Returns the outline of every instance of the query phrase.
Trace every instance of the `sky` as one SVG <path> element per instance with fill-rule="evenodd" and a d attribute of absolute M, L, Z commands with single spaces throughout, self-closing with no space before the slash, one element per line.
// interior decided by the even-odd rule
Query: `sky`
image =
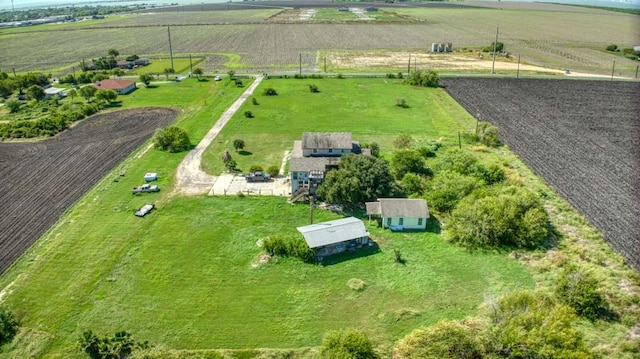
<path fill-rule="evenodd" d="M 13 0 L 13 6 L 17 9 L 36 8 L 40 7 L 59 6 L 82 5 L 123 5 L 140 4 L 167 5 L 176 3 L 181 4 L 195 4 L 219 2 L 225 2 L 228 0 L 206 0 L 202 1 L 192 0 L 142 0 L 138 1 L 112 0 L 101 1 L 95 0 Z M 568 4 L 580 4 L 600 6 L 622 7 L 629 8 L 640 8 L 640 0 L 548 0 L 547 2 L 563 3 Z M 0 0 L 0 9 L 5 10 L 12 10 L 12 0 Z M 502 0 L 506 2 L 511 0 Z M 243 1 L 241 0 L 233 0 L 236 1 Z"/>

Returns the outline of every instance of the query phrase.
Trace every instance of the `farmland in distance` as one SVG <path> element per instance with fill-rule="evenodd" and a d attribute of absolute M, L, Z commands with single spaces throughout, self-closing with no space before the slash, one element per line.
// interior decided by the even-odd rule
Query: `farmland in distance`
<path fill-rule="evenodd" d="M 637 116 L 640 111 L 637 95 L 640 91 L 640 84 L 628 82 L 515 79 L 445 79 L 444 84 L 448 93 L 470 113 L 481 119 L 497 125 L 505 142 L 539 175 L 601 231 L 611 246 L 624 255 L 632 266 L 640 270 L 640 123 Z"/>
<path fill-rule="evenodd" d="M 379 12 L 400 15 L 407 18 L 407 22 L 345 22 L 337 23 L 315 22 L 277 22 L 279 9 L 212 11 L 182 11 L 114 16 L 102 23 L 89 21 L 68 25 L 0 30 L 0 69 L 15 69 L 19 71 L 69 71 L 82 60 L 105 55 L 105 48 L 116 48 L 123 54 L 136 54 L 144 56 L 167 57 L 169 52 L 167 26 L 171 26 L 173 51 L 176 56 L 198 55 L 210 58 L 202 65 L 207 72 L 225 72 L 229 69 L 251 72 L 297 69 L 302 55 L 302 68 L 306 72 L 323 70 L 320 55 L 330 58 L 331 51 L 382 51 L 411 53 L 426 52 L 431 42 L 438 41 L 452 42 L 455 49 L 485 47 L 493 41 L 498 24 L 500 28 L 500 39 L 512 55 L 520 54 L 524 63 L 555 68 L 610 75 L 612 59 L 616 59 L 616 69 L 622 76 L 633 77 L 637 63 L 605 51 L 606 46 L 613 44 L 623 47 L 635 46 L 640 38 L 640 30 L 637 26 L 637 16 L 612 12 L 555 5 L 508 9 L 456 7 L 444 8 L 408 8 L 382 7 Z M 338 64 L 328 63 L 329 70 L 349 71 Z M 416 64 L 424 68 L 429 64 Z M 397 71 L 407 68 L 403 64 Z"/>

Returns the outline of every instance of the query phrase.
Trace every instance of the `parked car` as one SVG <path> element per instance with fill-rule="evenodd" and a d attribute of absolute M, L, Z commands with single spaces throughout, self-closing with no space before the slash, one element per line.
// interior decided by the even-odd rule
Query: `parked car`
<path fill-rule="evenodd" d="M 161 189 L 156 185 L 151 185 L 147 183 L 133 188 L 132 191 L 133 194 L 136 194 L 148 192 L 157 192 Z"/>
<path fill-rule="evenodd" d="M 262 172 L 253 172 L 245 176 L 247 182 L 265 182 L 270 180 L 271 179 L 269 174 Z"/>
<path fill-rule="evenodd" d="M 148 204 L 146 204 L 140 208 L 135 211 L 134 214 L 139 217 L 143 217 L 147 214 L 151 212 L 155 207 L 156 206 L 152 203 Z"/>

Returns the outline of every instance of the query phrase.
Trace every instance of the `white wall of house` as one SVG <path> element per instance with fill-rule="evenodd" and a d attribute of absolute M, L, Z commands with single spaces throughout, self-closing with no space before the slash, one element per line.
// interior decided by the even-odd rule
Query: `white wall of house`
<path fill-rule="evenodd" d="M 382 223 L 384 228 L 388 228 L 390 226 L 401 226 L 405 229 L 411 229 L 422 230 L 426 229 L 426 218 L 416 218 L 408 217 L 410 218 L 386 217 L 382 217 Z"/>

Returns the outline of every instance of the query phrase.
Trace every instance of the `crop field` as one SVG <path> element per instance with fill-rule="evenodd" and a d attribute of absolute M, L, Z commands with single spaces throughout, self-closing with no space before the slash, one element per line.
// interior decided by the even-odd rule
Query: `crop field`
<path fill-rule="evenodd" d="M 562 196 L 601 230 L 612 247 L 625 256 L 636 269 L 640 269 L 640 126 L 638 121 L 640 84 L 628 82 L 552 80 L 479 79 L 447 79 L 443 82 L 448 93 L 471 113 L 498 126 L 502 137 L 511 149 Z"/>
<path fill-rule="evenodd" d="M 0 272 L 4 272 L 29 246 L 55 223 L 64 212 L 135 149 L 152 135 L 156 128 L 164 127 L 174 119 L 177 113 L 168 109 L 142 109 L 94 116 L 56 137 L 35 143 L 0 143 L 0 214 L 0 242 L 2 246 L 0 253 Z"/>
<path fill-rule="evenodd" d="M 636 26 L 638 16 L 620 13 L 555 5 L 533 6 L 525 8 L 405 8 L 391 7 L 381 8 L 383 13 L 405 17 L 408 22 L 344 22 L 340 23 L 279 21 L 276 10 L 183 11 L 150 13 L 123 16 L 117 20 L 93 24 L 51 27 L 44 31 L 42 27 L 0 30 L 0 69 L 22 71 L 68 69 L 82 60 L 104 55 L 105 48 L 116 48 L 123 54 L 137 54 L 143 56 L 167 56 L 169 51 L 166 27 L 170 24 L 174 55 L 186 56 L 190 54 L 214 58 L 203 63 L 207 72 L 227 72 L 226 63 L 233 58 L 230 68 L 251 72 L 290 70 L 298 65 L 302 53 L 304 71 L 322 71 L 322 62 L 317 53 L 329 54 L 333 51 L 349 51 L 426 52 L 431 42 L 440 41 L 452 42 L 455 49 L 478 49 L 492 43 L 499 25 L 499 38 L 512 56 L 521 55 L 522 62 L 540 66 L 609 75 L 615 59 L 617 75 L 633 77 L 638 63 L 604 51 L 607 45 L 616 44 L 620 47 L 631 47 L 640 42 L 640 28 Z M 327 67 L 333 71 L 349 71 L 338 64 L 329 63 Z"/>

